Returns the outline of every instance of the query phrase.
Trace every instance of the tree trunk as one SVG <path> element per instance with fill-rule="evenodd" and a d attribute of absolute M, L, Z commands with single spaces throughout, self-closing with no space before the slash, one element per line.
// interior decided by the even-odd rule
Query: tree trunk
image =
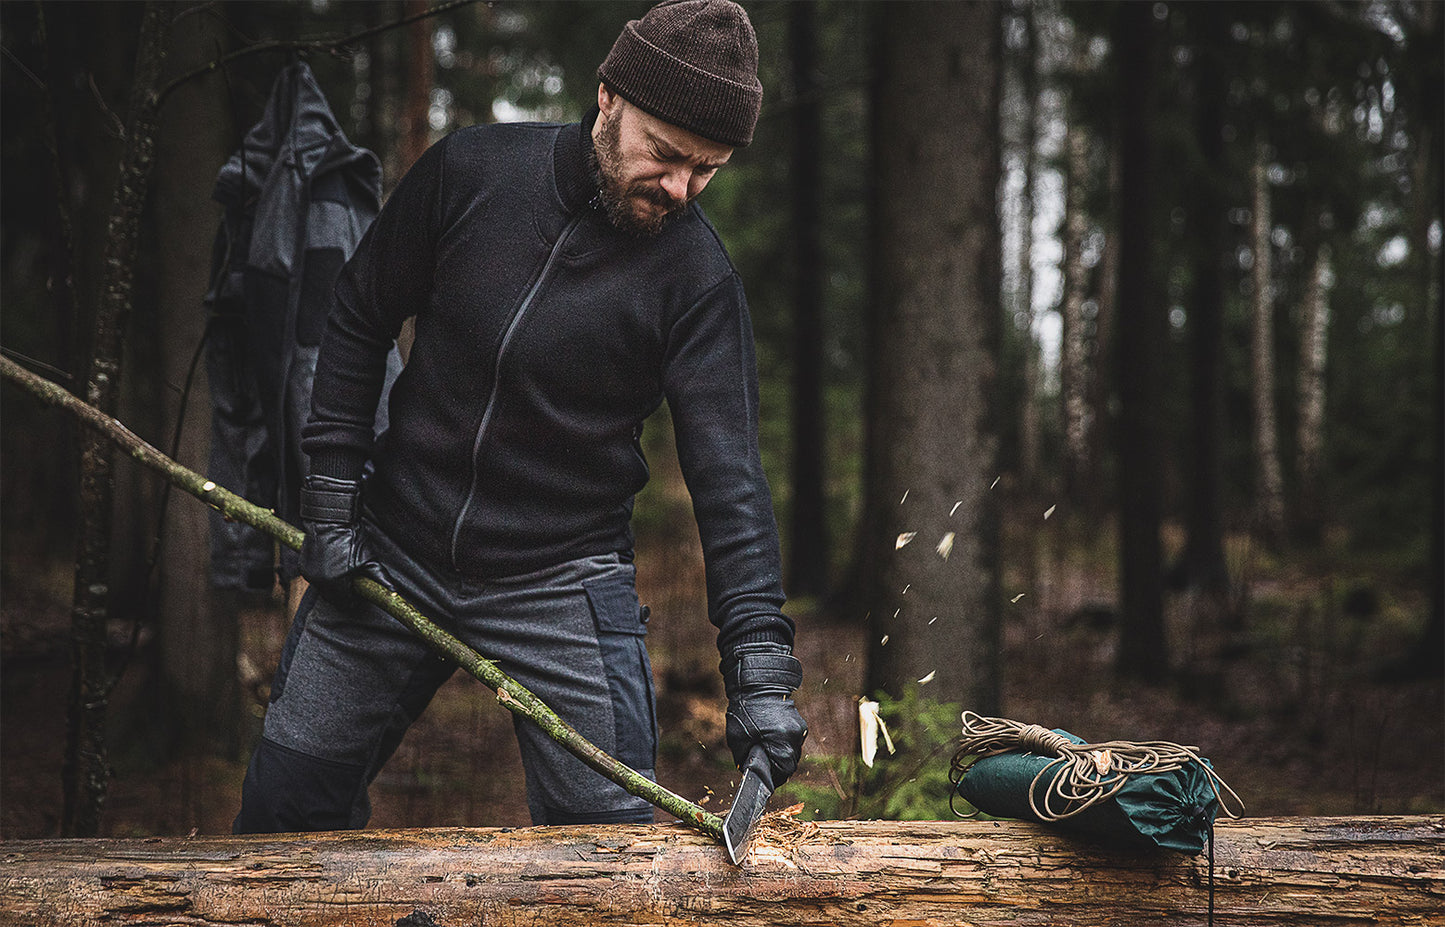
<path fill-rule="evenodd" d="M 72 617 L 73 682 L 70 694 L 66 758 L 63 773 L 65 797 L 62 832 L 72 836 L 89 836 L 97 833 L 109 777 L 105 725 L 111 679 L 105 662 L 113 492 L 113 472 L 111 444 L 95 434 L 83 438 L 79 494 L 82 514 L 77 550 Z M 141 218 L 154 152 L 156 127 L 155 90 L 174 8 L 170 3 L 147 3 L 132 86 L 121 166 L 109 216 L 98 307 L 95 316 L 90 369 L 85 393 L 88 404 L 113 415 L 119 394 L 124 336 L 130 313 Z"/>
<path fill-rule="evenodd" d="M 1022 328 L 1023 395 L 1019 408 L 1019 469 L 1023 492 L 1037 491 L 1040 482 L 1042 447 L 1040 412 L 1042 385 L 1040 347 L 1035 330 L 1033 254 L 1034 231 L 1039 80 L 1037 32 L 1032 4 L 1017 10 L 1025 43 L 1017 55 L 1020 138 L 1018 143 L 1023 181 L 1018 200 L 1018 240 L 1017 275 L 1014 315 L 1015 328 Z"/>
<path fill-rule="evenodd" d="M 1274 389 L 1275 385 L 1272 260 L 1271 239 L 1272 224 L 1270 194 L 1267 180 L 1264 148 L 1261 144 L 1257 149 L 1252 170 L 1253 189 L 1252 202 L 1253 297 L 1251 354 L 1255 475 L 1255 505 L 1257 525 L 1265 540 L 1275 543 L 1282 538 L 1284 520 L 1283 483 L 1278 447 Z"/>
<path fill-rule="evenodd" d="M 1104 482 L 1104 467 L 1109 441 L 1113 434 L 1111 409 L 1116 395 L 1117 377 L 1108 374 L 1113 371 L 1117 349 L 1115 338 L 1116 322 L 1119 312 L 1120 242 L 1121 234 L 1117 217 L 1121 209 L 1120 156 L 1120 132 L 1117 127 L 1110 131 L 1108 139 L 1107 201 L 1110 213 L 1116 219 L 1106 223 L 1097 276 L 1095 329 L 1092 364 L 1095 375 L 1091 378 L 1089 399 L 1094 427 L 1091 432 L 1086 471 L 1090 482 L 1098 488 L 1084 499 L 1081 507 L 1093 514 L 1107 510 L 1109 498 Z"/>
<path fill-rule="evenodd" d="M 404 115 L 402 119 L 401 164 L 397 177 L 402 176 L 430 145 L 430 107 L 435 57 L 432 46 L 434 23 L 430 18 L 418 20 L 405 28 L 406 59 Z M 427 0 L 405 0 L 403 15 L 410 16 L 423 12 L 427 6 Z"/>
<path fill-rule="evenodd" d="M 1208 856 L 1115 851 L 1035 825 L 1012 821 L 824 822 L 814 826 L 788 822 L 754 843 L 740 868 L 730 864 L 721 846 L 678 825 L 371 831 L 300 835 L 7 842 L 0 863 L 0 921 L 15 925 L 183 924 L 378 927 L 400 924 L 583 925 L 702 924 L 969 925 L 1068 924 L 1074 927 L 1209 923 L 1220 925 L 1400 925 L 1438 922 L 1444 886 L 1445 819 L 1437 817 L 1265 818 L 1217 824 L 1212 876 Z"/>
<path fill-rule="evenodd" d="M 790 481 L 789 588 L 792 595 L 819 595 L 827 590 L 830 547 L 826 516 L 823 283 L 822 226 L 822 156 L 821 93 L 817 70 L 817 36 L 815 3 L 809 0 L 788 5 L 788 37 L 793 81 L 792 132 L 792 218 L 794 249 L 795 295 L 792 340 L 792 447 Z"/>
<path fill-rule="evenodd" d="M 874 535 L 865 539 L 877 549 L 873 574 L 866 578 L 870 642 L 868 688 L 900 695 L 907 684 L 936 672 L 928 697 L 981 710 L 999 699 L 998 519 L 990 487 L 996 475 L 997 443 L 992 400 L 1000 319 L 999 236 L 997 223 L 999 52 L 1000 6 L 989 1 L 950 4 L 904 3 L 886 5 L 878 21 L 879 69 L 876 96 L 878 320 L 872 365 L 870 455 L 878 468 L 868 485 Z"/>
<path fill-rule="evenodd" d="M 1092 491 L 1088 462 L 1092 423 L 1088 398 L 1088 355 L 1084 315 L 1084 305 L 1088 284 L 1083 252 L 1088 223 L 1086 206 L 1089 138 L 1085 127 L 1075 122 L 1069 126 L 1065 142 L 1066 170 L 1066 189 L 1062 238 L 1064 287 L 1061 307 L 1060 384 L 1064 442 L 1063 468 L 1066 498 L 1075 503 Z"/>
<path fill-rule="evenodd" d="M 1116 43 L 1121 91 L 1120 187 L 1124 192 L 1119 211 L 1119 316 L 1116 366 L 1119 395 L 1118 445 L 1121 558 L 1121 621 L 1117 668 L 1121 675 L 1151 682 L 1161 682 L 1170 672 L 1164 624 L 1160 532 L 1162 496 L 1160 463 L 1164 458 L 1160 398 L 1163 394 L 1162 354 L 1166 346 L 1165 301 L 1154 273 L 1153 236 L 1155 182 L 1151 133 L 1156 129 L 1154 89 L 1158 81 L 1152 8 L 1146 4 L 1125 4 L 1118 11 Z"/>
<path fill-rule="evenodd" d="M 179 86 L 166 100 L 159 123 L 153 214 L 157 237 L 158 321 L 154 326 L 161 371 L 153 392 L 158 396 L 160 431 L 168 437 L 180 427 L 174 459 L 204 473 L 209 459 L 209 393 L 204 376 L 191 379 L 190 370 L 205 335 L 206 311 L 201 302 L 208 283 L 211 246 L 222 210 L 211 197 L 218 170 L 231 152 L 233 136 L 224 74 L 214 73 Z M 157 566 L 159 590 L 159 690 L 148 728 L 167 730 L 181 747 L 233 758 L 241 753 L 243 706 L 237 671 L 239 623 L 235 602 L 223 606 L 210 584 L 209 518 L 206 509 L 172 499 L 165 509 Z M 173 28 L 175 71 L 184 72 L 212 60 L 230 37 L 222 21 L 210 16 L 188 16 Z M 185 394 L 167 386 L 182 387 L 193 384 Z"/>
<path fill-rule="evenodd" d="M 1188 307 L 1189 393 L 1191 448 L 1186 508 L 1187 544 L 1184 563 L 1188 585 L 1199 593 L 1203 623 L 1217 626 L 1225 611 L 1228 575 L 1223 546 L 1222 451 L 1224 428 L 1224 332 L 1226 261 L 1229 256 L 1225 177 L 1225 105 L 1228 88 L 1222 56 L 1229 41 L 1229 11 L 1210 3 L 1197 7 L 1199 59 L 1196 126 L 1203 170 L 1194 186 L 1193 219 L 1200 235 L 1193 262 L 1192 304 Z"/>
<path fill-rule="evenodd" d="M 1421 9 L 1417 32 L 1409 37 L 1410 46 L 1422 51 L 1425 62 L 1418 69 L 1423 94 L 1419 106 L 1424 117 L 1417 127 L 1414 169 L 1417 208 L 1411 247 L 1419 262 L 1417 284 L 1430 338 L 1434 386 L 1432 447 L 1435 472 L 1430 502 L 1429 564 L 1445 563 L 1445 391 L 1445 248 L 1430 249 L 1430 227 L 1441 220 L 1441 169 L 1442 145 L 1445 141 L 1445 107 L 1442 103 L 1442 34 L 1445 30 L 1445 13 L 1439 4 L 1424 4 Z M 1445 674 L 1445 568 L 1431 570 L 1429 595 L 1430 606 L 1411 670 L 1436 677 Z"/>
<path fill-rule="evenodd" d="M 1324 437 L 1326 402 L 1327 339 L 1329 316 L 1329 287 L 1332 274 L 1328 244 L 1316 246 L 1300 308 L 1300 353 L 1298 373 L 1297 460 L 1298 493 L 1294 522 L 1301 540 L 1312 545 L 1319 542 L 1323 531 L 1324 475 Z"/>

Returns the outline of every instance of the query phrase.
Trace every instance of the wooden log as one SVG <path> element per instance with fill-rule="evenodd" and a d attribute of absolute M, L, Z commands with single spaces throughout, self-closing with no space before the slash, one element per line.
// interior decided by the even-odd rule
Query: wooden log
<path fill-rule="evenodd" d="M 377 925 L 693 925 L 1042 925 L 1207 924 L 1210 914 L 1210 865 L 1206 856 L 1115 851 L 1032 824 L 1008 821 L 834 822 L 805 825 L 771 814 L 742 867 L 733 867 L 713 840 L 681 825 L 371 831 L 271 836 L 8 841 L 0 844 L 0 925 Z M 1416 925 L 1445 923 L 1445 816 L 1259 818 L 1217 824 L 1212 922 L 1219 925 Z"/>

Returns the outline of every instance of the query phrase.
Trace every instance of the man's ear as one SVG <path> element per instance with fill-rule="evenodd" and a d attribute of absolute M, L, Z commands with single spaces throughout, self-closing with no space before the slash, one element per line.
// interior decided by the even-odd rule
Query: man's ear
<path fill-rule="evenodd" d="M 604 116 L 611 116 L 613 110 L 622 99 L 604 83 L 599 82 L 597 100 L 599 109 Z"/>

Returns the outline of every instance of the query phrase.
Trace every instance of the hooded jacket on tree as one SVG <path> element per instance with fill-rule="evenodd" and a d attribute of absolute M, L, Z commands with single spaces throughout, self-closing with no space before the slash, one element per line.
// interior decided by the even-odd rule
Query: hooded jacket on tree
<path fill-rule="evenodd" d="M 297 61 L 284 69 L 275 81 L 263 115 L 220 171 L 212 197 L 226 207 L 214 246 L 211 285 L 204 302 L 212 314 L 208 327 L 207 366 L 213 407 L 210 476 L 253 502 L 275 509 L 284 519 L 296 522 L 300 484 L 307 468 L 300 449 L 300 431 L 309 412 L 316 359 L 337 276 L 379 210 L 381 170 L 376 156 L 346 139 L 307 63 Z M 219 587 L 269 590 L 274 582 L 273 542 L 258 531 L 215 515 L 212 522 L 212 582 Z M 392 381 L 402 365 L 393 344 L 386 361 L 386 383 Z M 281 574 L 287 581 L 295 575 L 294 554 L 284 551 Z M 374 427 L 385 426 L 384 402 Z"/>

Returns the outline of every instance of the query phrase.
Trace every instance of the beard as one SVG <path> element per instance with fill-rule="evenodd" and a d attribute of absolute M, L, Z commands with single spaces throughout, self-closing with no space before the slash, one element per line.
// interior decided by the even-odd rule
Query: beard
<path fill-rule="evenodd" d="M 611 117 L 599 115 L 602 125 L 589 159 L 599 188 L 600 203 L 610 222 L 620 230 L 642 236 L 654 236 L 686 209 L 689 200 L 676 200 L 659 187 L 640 181 L 627 181 L 624 174 L 620 146 L 620 122 L 622 111 L 619 107 Z"/>

